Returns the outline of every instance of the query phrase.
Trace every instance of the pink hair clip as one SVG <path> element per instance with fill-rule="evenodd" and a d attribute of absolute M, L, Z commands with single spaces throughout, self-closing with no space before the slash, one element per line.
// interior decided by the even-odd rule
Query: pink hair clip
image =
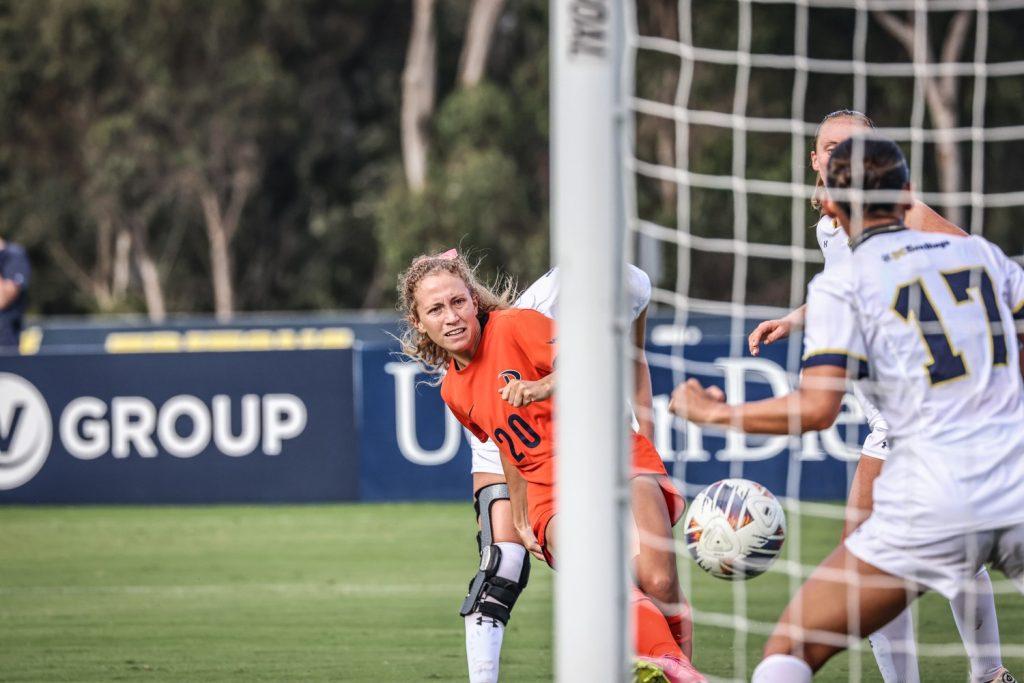
<path fill-rule="evenodd" d="M 458 253 L 456 248 L 452 248 L 445 252 L 438 255 L 437 258 L 445 260 L 453 260 L 458 257 Z"/>

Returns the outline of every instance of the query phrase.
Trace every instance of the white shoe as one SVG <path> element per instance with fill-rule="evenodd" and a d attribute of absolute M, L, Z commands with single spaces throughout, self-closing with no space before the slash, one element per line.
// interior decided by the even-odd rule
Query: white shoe
<path fill-rule="evenodd" d="M 993 678 L 985 683 L 1018 683 L 1018 681 L 1005 667 L 1001 667 Z"/>

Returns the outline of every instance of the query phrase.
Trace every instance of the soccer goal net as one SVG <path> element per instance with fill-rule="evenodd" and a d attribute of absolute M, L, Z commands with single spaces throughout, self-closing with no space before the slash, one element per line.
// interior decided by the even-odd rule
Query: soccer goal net
<path fill-rule="evenodd" d="M 761 482 L 783 500 L 790 524 L 782 556 L 767 574 L 749 581 L 727 582 L 708 576 L 692 563 L 677 530 L 680 577 L 694 611 L 694 662 L 715 681 L 748 681 L 782 608 L 812 570 L 841 539 L 845 499 L 867 429 L 857 400 L 848 396 L 836 427 L 801 437 L 762 437 L 705 430 L 669 418 L 667 393 L 687 376 L 724 387 L 731 402 L 786 393 L 796 384 L 801 364 L 800 333 L 763 348 L 755 359 L 748 350 L 748 336 L 759 322 L 778 318 L 804 304 L 807 283 L 825 263 L 815 227 L 821 214 L 812 206 L 817 180 L 809 159 L 819 124 L 828 113 L 849 108 L 866 114 L 882 134 L 900 143 L 919 199 L 954 224 L 990 240 L 1016 258 L 1024 251 L 1024 63 L 1024 0 L 639 0 L 626 3 L 623 66 L 626 120 L 620 145 L 629 255 L 653 280 L 648 361 L 653 372 L 658 449 L 689 498 L 720 478 L 739 477 Z M 914 643 L 889 643 L 898 652 L 916 652 L 921 680 L 966 680 L 969 650 L 1001 658 L 1018 676 L 1024 668 L 1024 599 L 995 571 L 991 579 L 1002 630 L 998 653 L 973 641 L 971 626 L 961 639 L 946 601 L 934 595 L 916 603 Z M 830 662 L 819 676 L 826 681 L 883 681 L 866 638 L 848 638 L 849 653 Z"/>

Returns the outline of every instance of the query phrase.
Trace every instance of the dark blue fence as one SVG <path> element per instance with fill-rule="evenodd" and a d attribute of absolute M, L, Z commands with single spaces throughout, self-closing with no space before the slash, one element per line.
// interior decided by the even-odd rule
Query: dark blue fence
<path fill-rule="evenodd" d="M 201 326 L 177 325 L 165 337 L 129 327 L 59 331 L 59 344 L 42 342 L 38 356 L 0 357 L 0 502 L 81 503 L 146 503 L 465 500 L 470 496 L 470 453 L 463 431 L 442 405 L 437 388 L 394 354 L 394 344 L 387 342 L 392 320 L 360 318 L 347 325 L 345 319 L 284 319 L 263 329 L 254 323 L 234 328 L 242 335 L 209 337 Z M 851 399 L 840 421 L 851 423 L 797 439 L 726 435 L 673 423 L 667 411 L 669 391 L 682 376 L 680 345 L 686 346 L 686 372 L 752 399 L 786 391 L 792 380 L 783 370 L 789 350 L 786 342 L 771 346 L 763 358 L 731 357 L 729 320 L 703 316 L 680 328 L 667 320 L 651 319 L 648 346 L 655 397 L 656 444 L 671 472 L 692 484 L 706 484 L 726 476 L 747 476 L 778 492 L 797 490 L 806 499 L 839 499 L 845 496 L 849 471 L 864 432 L 858 407 Z M 178 353 L 60 353 L 56 349 L 85 346 L 141 350 L 175 344 Z M 239 342 L 243 347 L 287 350 L 187 352 Z M 353 345 L 348 347 L 343 329 L 352 330 Z M 142 337 L 123 337 L 139 330 Z"/>

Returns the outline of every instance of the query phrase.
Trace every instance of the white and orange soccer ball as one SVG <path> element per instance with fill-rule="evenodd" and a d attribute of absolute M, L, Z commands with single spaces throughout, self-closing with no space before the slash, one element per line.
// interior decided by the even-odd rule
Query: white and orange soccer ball
<path fill-rule="evenodd" d="M 780 553 L 786 534 L 786 523 L 783 508 L 771 492 L 758 483 L 740 478 L 729 478 L 710 484 L 694 498 L 686 513 L 684 527 L 686 545 L 696 564 L 715 577 L 731 580 L 745 580 L 759 575 L 766 571 Z"/>

